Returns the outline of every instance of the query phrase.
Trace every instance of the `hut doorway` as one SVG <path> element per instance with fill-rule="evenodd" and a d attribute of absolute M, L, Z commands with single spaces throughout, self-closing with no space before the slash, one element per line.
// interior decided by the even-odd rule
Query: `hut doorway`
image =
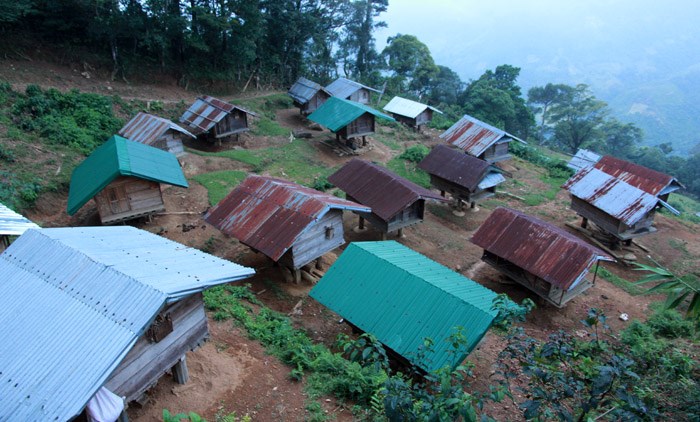
<path fill-rule="evenodd" d="M 118 214 L 126 212 L 131 211 L 131 207 L 129 201 L 126 191 L 126 186 L 123 184 L 112 187 L 108 187 L 106 194 L 112 214 Z"/>

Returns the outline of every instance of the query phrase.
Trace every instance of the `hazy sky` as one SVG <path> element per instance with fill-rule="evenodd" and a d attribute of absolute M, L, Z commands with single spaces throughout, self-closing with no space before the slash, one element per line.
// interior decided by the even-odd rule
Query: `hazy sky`
<path fill-rule="evenodd" d="M 485 70 L 501 64 L 511 64 L 522 68 L 520 81 L 523 88 L 548 82 L 589 83 L 599 91 L 614 90 L 624 85 L 622 78 L 661 76 L 668 73 L 700 70 L 700 0 L 665 1 L 653 0 L 538 0 L 389 0 L 389 10 L 379 17 L 389 25 L 375 33 L 379 50 L 385 46 L 387 37 L 398 33 L 415 35 L 429 47 L 437 64 L 445 65 L 457 72 L 464 81 L 478 77 Z"/>

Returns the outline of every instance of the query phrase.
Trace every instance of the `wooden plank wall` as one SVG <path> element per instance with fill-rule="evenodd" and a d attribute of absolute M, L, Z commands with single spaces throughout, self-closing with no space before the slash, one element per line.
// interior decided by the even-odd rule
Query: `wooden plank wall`
<path fill-rule="evenodd" d="M 323 218 L 312 224 L 301 234 L 294 244 L 291 250 L 294 268 L 299 268 L 345 243 L 343 229 L 342 210 L 335 209 L 328 212 Z M 333 237 L 330 239 L 326 239 L 326 227 L 331 227 L 333 232 Z"/>
<path fill-rule="evenodd" d="M 227 136 L 233 134 L 244 132 L 248 130 L 247 113 L 237 109 L 235 109 L 215 125 L 215 135 L 217 138 Z"/>
<path fill-rule="evenodd" d="M 390 232 L 415 224 L 422 222 L 424 213 L 424 208 L 425 200 L 417 200 L 398 214 L 388 222 L 387 231 Z"/>
<path fill-rule="evenodd" d="M 170 313 L 173 324 L 173 331 L 157 343 L 151 343 L 143 335 L 138 341 L 117 368 L 110 376 L 105 385 L 109 390 L 121 396 L 126 396 L 127 402 L 136 400 L 183 356 L 188 351 L 194 350 L 203 342 L 208 335 L 207 322 L 201 292 L 182 300 L 172 305 L 162 312 Z"/>
<path fill-rule="evenodd" d="M 149 214 L 149 213 L 163 211 L 165 208 L 159 183 L 140 179 L 132 177 L 120 177 L 114 181 L 95 197 L 98 206 L 98 210 L 103 224 L 107 224 Z M 124 189 L 130 209 L 122 212 L 113 212 L 107 193 L 111 188 L 118 189 Z"/>
<path fill-rule="evenodd" d="M 361 88 L 352 94 L 349 98 L 350 100 L 361 103 L 362 104 L 368 104 L 370 100 L 370 91 L 364 88 Z"/>

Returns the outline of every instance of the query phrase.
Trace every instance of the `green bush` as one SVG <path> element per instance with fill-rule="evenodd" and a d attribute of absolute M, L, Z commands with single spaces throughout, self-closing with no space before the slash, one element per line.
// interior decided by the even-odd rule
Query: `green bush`
<path fill-rule="evenodd" d="M 399 158 L 416 163 L 418 163 L 424 159 L 430 152 L 430 149 L 423 145 L 419 144 L 411 147 L 405 150 L 399 157 Z"/>
<path fill-rule="evenodd" d="M 545 168 L 548 172 L 549 178 L 562 179 L 567 179 L 573 175 L 573 170 L 569 169 L 565 161 L 549 157 L 539 151 L 538 149 L 528 145 L 524 145 L 518 142 L 512 142 L 509 144 L 510 152 L 514 155 L 524 160 Z"/>
<path fill-rule="evenodd" d="M 647 322 L 647 323 L 656 335 L 671 339 L 686 337 L 690 337 L 694 332 L 694 325 L 692 321 L 683 319 L 679 312 L 669 309 L 654 314 Z"/>

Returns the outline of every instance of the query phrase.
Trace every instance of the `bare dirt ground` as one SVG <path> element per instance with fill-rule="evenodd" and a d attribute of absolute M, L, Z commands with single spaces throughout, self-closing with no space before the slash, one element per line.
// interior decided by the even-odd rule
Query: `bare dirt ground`
<path fill-rule="evenodd" d="M 173 412 L 194 411 L 212 421 L 221 414 L 251 415 L 254 420 L 303 420 L 308 417 L 303 384 L 288 380 L 289 368 L 264 352 L 259 343 L 250 340 L 229 322 L 210 321 L 211 339 L 204 347 L 188 355 L 191 380 L 186 386 L 175 385 L 169 377 L 163 377 L 149 395 L 150 400 L 142 407 L 133 405 L 128 411 L 134 421 L 160 421 L 163 407 Z M 338 324 L 339 317 L 306 296 L 312 285 L 286 283 L 280 270 L 262 255 L 254 253 L 234 239 L 227 238 L 203 221 L 202 216 L 208 207 L 206 189 L 192 181 L 189 189 L 168 187 L 164 191 L 167 213 L 157 216 L 150 222 L 141 221 L 133 224 L 189 246 L 201 248 L 208 242 L 214 245 L 213 254 L 257 269 L 258 274 L 249 281 L 253 292 L 270 308 L 288 314 L 300 304 L 301 314 L 290 316 L 297 326 L 305 329 L 314 340 L 332 346 L 338 332 L 351 333 L 345 324 Z M 567 207 L 567 196 L 560 191 L 555 200 L 535 207 L 527 207 L 516 199 L 499 196 L 480 205 L 480 209 L 463 217 L 455 217 L 446 203 L 428 205 L 425 222 L 404 231 L 405 237 L 396 240 L 453 269 L 499 293 L 504 292 L 517 301 L 527 297 L 537 301 L 534 295 L 509 281 L 480 260 L 482 251 L 469 242 L 469 238 L 496 205 L 506 205 L 530 213 L 560 226 L 576 220 L 575 214 Z M 633 296 L 599 277 L 595 286 L 571 302 L 563 309 L 545 306 L 537 307 L 522 326 L 528 334 L 541 339 L 556 330 L 582 329 L 581 321 L 590 307 L 601 308 L 609 317 L 609 322 L 615 332 L 629 324 L 617 318 L 621 312 L 628 313 L 631 319 L 645 319 L 650 312 L 648 306 L 656 297 Z M 659 231 L 640 240 L 651 249 L 650 254 L 663 265 L 671 268 L 685 262 L 696 262 L 700 252 L 700 226 L 659 215 L 655 220 Z M 34 62 L 21 64 L 5 61 L 0 68 L 0 78 L 8 79 L 16 86 L 30 82 L 24 74 L 34 74 L 33 83 L 105 93 L 106 82 L 80 76 L 80 72 Z M 65 215 L 66 195 L 51 193 L 42 196 L 27 215 L 45 226 L 82 225 L 98 224 L 94 204 L 88 203 L 74 218 Z M 490 332 L 469 358 L 475 365 L 474 388 L 486 389 L 493 371 L 492 366 L 505 341 L 501 336 Z M 110 83 L 110 92 L 151 97 L 166 101 L 193 100 L 193 94 L 177 88 L 152 86 L 141 87 Z M 187 154 L 182 160 L 186 176 L 226 169 L 251 170 L 241 163 L 228 159 Z M 333 136 L 327 132 L 314 132 L 311 142 L 317 148 L 319 160 L 329 166 L 339 166 L 351 158 L 337 156 L 319 141 Z M 537 173 L 516 159 L 509 164 L 513 177 L 525 185 L 544 188 Z M 379 233 L 372 228 L 358 234 L 352 230 L 357 224 L 357 216 L 345 214 L 346 241 L 379 240 Z M 278 112 L 278 122 L 291 130 L 305 128 L 306 124 L 295 109 Z M 321 402 L 331 418 L 351 420 L 349 409 L 328 398 Z M 386 163 L 396 152 L 377 141 L 374 149 L 361 158 Z M 637 280 L 641 274 L 621 264 L 603 264 L 613 273 L 627 280 Z M 501 419 L 520 419 L 520 412 L 511 404 L 490 410 Z M 260 148 L 289 142 L 283 137 L 245 143 L 246 148 Z M 436 132 L 429 132 L 424 142 L 429 145 L 439 142 Z M 340 254 L 339 250 L 324 257 L 326 267 Z M 646 255 L 642 250 L 635 250 L 640 259 Z M 512 193 L 518 194 L 517 186 L 511 186 Z"/>

